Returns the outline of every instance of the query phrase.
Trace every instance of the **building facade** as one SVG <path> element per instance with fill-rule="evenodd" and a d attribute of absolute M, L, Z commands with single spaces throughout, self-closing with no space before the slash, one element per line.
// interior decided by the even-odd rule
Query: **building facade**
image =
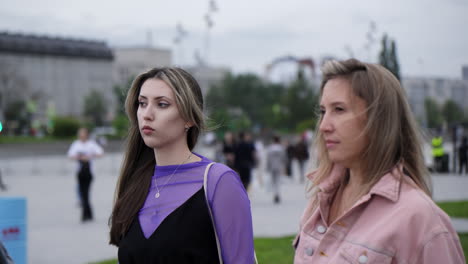
<path fill-rule="evenodd" d="M 112 68 L 114 56 L 112 50 L 103 42 L 18 34 L 5 33 L 0 33 L 0 90 L 1 96 L 0 115 L 3 115 L 8 104 L 18 99 L 34 102 L 35 108 L 35 115 L 40 119 L 44 119 L 47 113 L 52 111 L 59 116 L 65 116 L 82 117 L 85 97 L 93 90 L 100 92 L 104 97 L 108 111 L 108 117 L 110 121 L 115 105 L 115 97 L 112 91 Z"/>
<path fill-rule="evenodd" d="M 144 72 L 152 68 L 157 67 L 172 66 L 172 54 L 171 50 L 163 48 L 145 47 L 116 47 L 114 50 L 115 59 L 113 69 L 113 80 L 115 84 L 123 85 L 127 84 L 130 79 L 132 79 L 139 74 Z"/>
<path fill-rule="evenodd" d="M 464 65 L 463 67 L 462 65 L 462 79 L 468 81 L 468 65 Z"/>
<path fill-rule="evenodd" d="M 407 92 L 408 98 L 413 111 L 418 120 L 423 124 L 426 124 L 425 107 L 425 102 L 426 98 L 431 98 L 441 106 L 445 104 L 445 101 L 452 100 L 466 112 L 468 111 L 468 80 L 463 80 L 436 78 L 418 78 L 415 77 L 411 78 L 405 78 L 401 81 L 403 86 Z"/>
<path fill-rule="evenodd" d="M 199 84 L 203 95 L 206 96 L 209 91 L 214 85 L 219 85 L 225 77 L 230 71 L 230 69 L 226 67 L 219 67 L 203 65 L 197 65 L 195 66 L 190 66 L 182 67 L 187 71 L 192 74 Z"/>
<path fill-rule="evenodd" d="M 139 74 L 155 67 L 160 67 L 175 66 L 180 67 L 192 74 L 199 84 L 205 97 L 210 88 L 215 84 L 217 84 L 223 80 L 225 76 L 230 70 L 225 67 L 216 67 L 203 64 L 199 64 L 192 66 L 179 66 L 173 64 L 173 54 L 170 49 L 162 48 L 149 47 L 116 47 L 114 50 L 115 59 L 114 64 L 114 83 L 118 85 L 127 85 L 129 81 Z"/>

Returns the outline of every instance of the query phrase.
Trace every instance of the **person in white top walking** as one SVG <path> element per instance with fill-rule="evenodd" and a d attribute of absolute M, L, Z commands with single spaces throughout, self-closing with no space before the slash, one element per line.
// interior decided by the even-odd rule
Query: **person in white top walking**
<path fill-rule="evenodd" d="M 89 139 L 89 132 L 87 128 L 80 128 L 78 131 L 78 139 L 73 142 L 69 148 L 67 156 L 72 159 L 78 161 L 77 175 L 82 211 L 81 221 L 84 222 L 93 220 L 93 214 L 89 199 L 90 186 L 93 178 L 92 166 L 91 161 L 95 158 L 102 156 L 104 152 L 102 148 L 94 141 Z"/>
<path fill-rule="evenodd" d="M 266 167 L 272 178 L 272 187 L 274 194 L 274 203 L 280 203 L 280 194 L 279 187 L 280 181 L 279 177 L 285 172 L 285 167 L 287 159 L 286 154 L 285 148 L 281 145 L 281 141 L 279 136 L 273 136 L 273 143 L 269 146 L 267 150 L 267 167 Z"/>

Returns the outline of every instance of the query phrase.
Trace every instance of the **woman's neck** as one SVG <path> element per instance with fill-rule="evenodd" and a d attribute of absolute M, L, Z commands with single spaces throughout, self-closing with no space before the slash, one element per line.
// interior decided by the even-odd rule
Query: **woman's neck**
<path fill-rule="evenodd" d="M 192 155 L 190 150 L 187 145 L 188 144 L 184 144 L 178 143 L 180 144 L 175 144 L 168 146 L 162 148 L 154 149 L 155 160 L 157 165 L 161 166 L 172 165 L 177 165 L 183 163 L 188 163 L 192 162 L 197 161 L 196 158 L 200 159 L 198 156 Z"/>
<path fill-rule="evenodd" d="M 360 197 L 362 194 L 362 178 L 363 180 L 360 170 L 356 170 L 356 168 L 349 168 L 347 173 L 341 182 L 333 198 L 333 201 L 330 208 L 328 219 L 328 224 L 332 224 L 335 220 L 342 216 L 345 212 L 349 210 Z"/>
<path fill-rule="evenodd" d="M 364 175 L 361 164 L 357 164 L 349 167 L 349 175 L 348 180 L 346 186 L 347 189 L 349 189 L 353 190 L 353 193 L 358 192 L 362 189 L 364 180 Z"/>

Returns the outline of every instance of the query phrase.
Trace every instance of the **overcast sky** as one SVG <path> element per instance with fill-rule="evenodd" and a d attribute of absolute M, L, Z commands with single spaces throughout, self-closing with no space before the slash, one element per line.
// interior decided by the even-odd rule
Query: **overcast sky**
<path fill-rule="evenodd" d="M 214 24 L 207 36 L 208 30 L 204 18 L 209 9 L 209 0 L 134 0 L 130 1 L 88 0 L 71 1 L 59 0 L 0 0 L 0 31 L 28 33 L 52 36 L 105 40 L 111 46 L 147 45 L 147 32 L 152 32 L 152 45 L 173 49 L 176 64 L 193 64 L 196 50 L 211 64 L 230 67 L 235 72 L 253 71 L 262 75 L 267 64 L 278 57 L 292 55 L 301 58 L 310 57 L 318 63 L 325 55 L 342 59 L 347 58 L 351 55 L 363 60 L 376 62 L 381 36 L 385 32 L 396 41 L 402 74 L 408 76 L 446 77 L 460 79 L 462 65 L 468 65 L 468 0 L 340 0 L 215 0 L 219 11 L 210 13 Z M 189 33 L 178 46 L 174 44 L 177 22 Z M 369 42 L 367 35 L 371 30 L 371 21 L 375 21 L 374 42 Z"/>

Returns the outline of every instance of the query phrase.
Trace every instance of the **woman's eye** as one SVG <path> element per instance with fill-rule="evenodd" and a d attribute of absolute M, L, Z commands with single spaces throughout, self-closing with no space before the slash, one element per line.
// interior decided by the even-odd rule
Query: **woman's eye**
<path fill-rule="evenodd" d="M 340 112 L 344 111 L 344 108 L 340 107 L 336 107 L 335 110 L 335 111 Z"/>
<path fill-rule="evenodd" d="M 142 107 L 146 105 L 146 103 L 142 101 L 139 101 L 138 104 L 141 108 Z"/>
<path fill-rule="evenodd" d="M 321 113 L 319 114 L 323 116 L 325 114 L 325 110 L 324 109 L 320 109 L 319 113 Z"/>
<path fill-rule="evenodd" d="M 166 108 L 170 105 L 169 104 L 164 102 L 160 102 L 159 101 L 158 106 L 162 108 Z"/>

